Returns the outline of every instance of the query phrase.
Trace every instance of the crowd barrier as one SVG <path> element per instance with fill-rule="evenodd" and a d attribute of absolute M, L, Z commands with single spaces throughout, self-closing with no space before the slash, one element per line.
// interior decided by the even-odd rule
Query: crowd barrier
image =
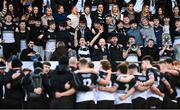
<path fill-rule="evenodd" d="M 33 66 L 33 62 L 29 61 L 24 61 L 22 62 L 23 64 L 22 68 L 27 68 L 32 70 L 33 71 L 34 70 Z M 59 61 L 49 61 L 50 65 L 51 63 L 51 68 L 49 69 L 54 70 L 59 63 L 57 62 Z M 100 65 L 100 62 L 98 61 L 97 61 L 93 62 L 93 63 L 95 67 L 95 68 L 99 69 Z M 43 64 L 43 61 L 42 62 Z"/>
<path fill-rule="evenodd" d="M 33 66 L 33 62 L 29 61 L 24 61 L 22 62 L 23 64 L 22 68 L 27 68 L 33 70 L 34 70 Z M 48 61 L 51 65 L 51 70 L 54 70 L 59 63 L 57 62 L 59 61 Z M 91 62 L 93 63 L 95 68 L 98 69 L 100 68 L 100 62 L 98 61 L 93 61 L 95 62 Z M 141 64 L 141 61 L 137 61 L 139 62 L 127 62 L 130 63 L 136 63 Z M 125 61 L 116 61 L 117 64 L 124 62 Z M 155 63 L 157 63 L 157 61 L 152 62 Z M 44 62 L 43 60 L 42 63 Z"/>

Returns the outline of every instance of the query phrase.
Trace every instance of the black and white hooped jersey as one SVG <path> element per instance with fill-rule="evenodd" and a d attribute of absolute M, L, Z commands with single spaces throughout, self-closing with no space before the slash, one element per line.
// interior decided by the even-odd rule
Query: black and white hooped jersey
<path fill-rule="evenodd" d="M 90 58 L 90 48 L 87 46 L 78 46 L 77 50 L 78 58 Z"/>
<path fill-rule="evenodd" d="M 130 96 L 124 100 L 123 101 L 119 99 L 121 98 L 118 98 L 122 95 L 126 94 L 131 88 L 135 86 L 136 82 L 134 78 L 132 80 L 126 83 L 121 82 L 117 81 L 116 81 L 118 88 L 116 92 L 115 99 L 115 105 L 126 103 L 132 103 L 132 101 L 131 96 Z M 118 78 L 119 76 L 123 77 L 127 77 L 130 75 L 119 75 Z"/>
<path fill-rule="evenodd" d="M 103 91 L 98 90 L 97 95 L 97 101 L 108 100 L 114 100 L 115 99 L 114 94 L 114 93 Z M 109 88 L 114 87 L 112 86 L 117 86 L 116 83 L 117 76 L 115 74 L 111 74 L 111 78 L 107 86 L 106 84 L 104 87 Z M 98 79 L 106 79 L 108 73 L 104 71 L 99 71 Z M 101 86 L 100 84 L 99 86 Z"/>
<path fill-rule="evenodd" d="M 117 92 L 120 91 L 121 91 L 122 94 L 127 93 L 130 88 L 131 90 L 132 86 L 133 88 L 136 83 L 135 79 L 133 79 L 129 82 L 125 83 L 117 81 L 116 82 L 118 86 Z M 128 75 L 124 75 L 121 77 L 128 77 Z"/>
<path fill-rule="evenodd" d="M 79 72 L 77 73 L 76 73 L 78 78 L 83 85 L 89 87 L 95 85 L 96 85 L 98 78 L 97 74 L 93 73 Z M 91 101 L 95 99 L 94 94 L 94 92 L 92 91 L 77 91 L 76 98 L 76 102 L 78 102 Z"/>
<path fill-rule="evenodd" d="M 162 77 L 159 70 L 153 68 L 149 68 L 147 71 L 147 79 L 149 79 L 149 76 L 153 75 L 154 77 L 154 82 L 155 80 L 154 84 L 157 88 L 160 84 L 160 80 L 161 82 Z"/>
<path fill-rule="evenodd" d="M 7 25 L 8 24 L 3 24 L 3 27 L 1 29 L 1 35 L 4 42 L 5 43 L 15 43 L 15 24 L 11 23 L 13 24 Z"/>
<path fill-rule="evenodd" d="M 147 99 L 147 91 L 142 91 L 144 92 L 136 90 L 134 94 L 132 95 L 132 99 L 135 99 L 139 97 L 146 99 Z M 133 76 L 135 76 L 136 83 L 138 82 L 136 81 L 144 82 L 148 80 L 146 75 L 144 75 L 141 73 L 137 73 Z"/>
<path fill-rule="evenodd" d="M 153 86 L 157 87 L 160 86 L 161 83 L 160 83 L 162 79 L 162 77 L 160 73 L 157 69 L 151 68 L 150 68 L 145 72 L 147 72 L 146 75 L 147 73 L 147 78 L 148 80 L 150 76 L 153 75 L 154 77 L 154 82 Z M 147 98 L 151 97 L 160 98 L 158 99 L 162 100 L 164 99 L 160 96 L 154 93 L 149 89 L 147 92 Z"/>

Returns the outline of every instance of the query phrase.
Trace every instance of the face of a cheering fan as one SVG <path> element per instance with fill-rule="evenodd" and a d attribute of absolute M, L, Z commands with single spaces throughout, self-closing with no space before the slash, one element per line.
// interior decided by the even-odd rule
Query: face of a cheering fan
<path fill-rule="evenodd" d="M 124 26 L 123 22 L 119 22 L 117 25 L 118 30 L 119 29 L 122 29 Z"/>
<path fill-rule="evenodd" d="M 158 26 L 160 22 L 159 19 L 154 19 L 153 22 L 154 22 L 154 26 Z"/>
<path fill-rule="evenodd" d="M 148 20 L 145 18 L 141 20 L 143 26 L 148 26 L 149 24 Z"/>
<path fill-rule="evenodd" d="M 98 12 L 103 13 L 104 9 L 103 5 L 101 3 L 99 6 L 98 4 L 97 10 Z"/>
<path fill-rule="evenodd" d="M 133 23 L 130 25 L 132 29 L 136 29 L 137 27 L 137 23 Z"/>
<path fill-rule="evenodd" d="M 35 20 L 35 25 L 36 27 L 40 27 L 41 25 L 41 21 L 37 20 L 36 22 Z"/>
<path fill-rule="evenodd" d="M 119 8 L 118 5 L 113 5 L 112 8 L 112 12 L 114 13 L 118 13 L 119 12 Z"/>
<path fill-rule="evenodd" d="M 21 22 L 19 25 L 19 26 L 21 29 L 25 29 L 26 25 L 26 23 L 25 22 Z"/>
<path fill-rule="evenodd" d="M 6 22 L 11 22 L 12 20 L 12 16 L 8 15 L 5 17 Z"/>
<path fill-rule="evenodd" d="M 170 20 L 171 19 L 167 17 L 166 16 L 163 20 L 165 24 L 169 24 Z"/>
<path fill-rule="evenodd" d="M 129 24 L 130 21 L 129 16 L 128 18 L 127 16 L 123 18 L 123 20 L 125 24 Z"/>
<path fill-rule="evenodd" d="M 105 46 L 106 43 L 104 39 L 100 39 L 98 44 L 100 44 L 98 45 L 102 47 Z"/>
<path fill-rule="evenodd" d="M 106 17 L 106 22 L 107 24 L 111 24 L 113 21 L 112 17 Z"/>
<path fill-rule="evenodd" d="M 80 38 L 79 43 L 82 47 L 83 46 L 87 43 L 86 42 L 84 38 Z"/>
<path fill-rule="evenodd" d="M 180 28 L 180 20 L 178 21 L 176 21 L 175 24 L 176 28 Z"/>
<path fill-rule="evenodd" d="M 149 12 L 149 6 L 147 4 L 144 8 L 144 12 L 147 13 Z"/>
<path fill-rule="evenodd" d="M 134 44 L 135 43 L 135 39 L 131 37 L 130 39 L 129 37 L 129 42 L 130 44 Z"/>
<path fill-rule="evenodd" d="M 111 38 L 111 41 L 113 44 L 117 44 L 118 40 L 119 39 L 115 36 Z"/>
<path fill-rule="evenodd" d="M 150 40 L 149 39 L 147 46 L 148 44 L 148 47 L 152 48 L 154 45 L 154 41 Z"/>
<path fill-rule="evenodd" d="M 48 65 L 43 65 L 43 73 L 47 74 L 47 72 L 48 74 L 50 70 L 50 66 Z"/>
<path fill-rule="evenodd" d="M 180 11 L 178 6 L 177 6 L 175 7 L 174 8 L 174 13 L 175 15 L 179 15 L 180 12 L 178 11 Z"/>
<path fill-rule="evenodd" d="M 34 7 L 33 9 L 33 13 L 36 14 L 40 11 L 39 10 L 38 7 Z"/>
<path fill-rule="evenodd" d="M 126 8 L 130 11 L 133 11 L 134 9 L 134 8 L 133 4 L 128 4 L 130 5 Z"/>
<path fill-rule="evenodd" d="M 90 14 L 91 10 L 90 11 L 90 7 L 86 7 L 84 11 L 86 15 Z"/>
<path fill-rule="evenodd" d="M 49 27 L 51 28 L 49 29 L 55 30 L 56 29 L 56 25 L 55 24 L 51 24 Z"/>
<path fill-rule="evenodd" d="M 12 4 L 9 4 L 8 7 L 8 9 L 10 12 L 15 10 L 14 9 L 14 8 Z"/>
<path fill-rule="evenodd" d="M 52 9 L 51 8 L 47 8 L 46 11 L 46 16 L 51 16 L 52 14 Z"/>
<path fill-rule="evenodd" d="M 163 14 L 163 9 L 162 8 L 158 8 L 158 13 L 159 15 L 163 15 L 164 13 Z"/>
<path fill-rule="evenodd" d="M 28 47 L 32 49 L 33 49 L 34 45 L 34 43 L 35 42 L 31 41 L 28 43 Z"/>

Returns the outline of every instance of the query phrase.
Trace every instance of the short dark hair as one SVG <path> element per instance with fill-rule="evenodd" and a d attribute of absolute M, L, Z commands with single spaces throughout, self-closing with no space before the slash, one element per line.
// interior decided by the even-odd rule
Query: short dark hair
<path fill-rule="evenodd" d="M 127 74 L 128 69 L 127 64 L 123 63 L 124 64 L 119 64 L 117 67 L 117 71 L 118 69 L 121 73 L 126 74 Z"/>
<path fill-rule="evenodd" d="M 136 23 L 137 25 L 137 21 L 136 20 L 132 20 L 128 23 L 131 25 L 131 24 L 135 24 Z"/>
<path fill-rule="evenodd" d="M 113 16 L 109 14 L 107 15 L 105 16 L 107 17 L 111 17 Z"/>
<path fill-rule="evenodd" d="M 124 21 L 120 20 L 119 19 L 116 23 L 117 26 L 119 23 L 125 24 L 124 23 Z"/>
<path fill-rule="evenodd" d="M 134 7 L 134 3 L 130 1 L 130 2 L 127 3 L 127 7 L 130 7 L 128 6 L 132 4 Z"/>
<path fill-rule="evenodd" d="M 89 67 L 90 68 L 94 68 L 94 63 L 90 62 L 88 63 Z"/>
<path fill-rule="evenodd" d="M 158 16 L 157 15 L 153 17 L 153 20 L 157 19 L 160 20 Z"/>
<path fill-rule="evenodd" d="M 135 64 L 130 64 L 128 67 L 128 69 L 138 69 L 138 66 Z"/>
<path fill-rule="evenodd" d="M 166 59 L 165 62 L 169 64 L 173 64 L 173 60 L 171 59 Z"/>
<path fill-rule="evenodd" d="M 50 20 L 49 22 L 48 20 L 48 24 L 49 26 L 56 23 L 55 22 L 54 20 Z"/>
<path fill-rule="evenodd" d="M 156 42 L 152 39 L 149 39 L 148 42 L 151 41 Z"/>
<path fill-rule="evenodd" d="M 149 61 L 152 65 L 153 58 L 149 55 L 147 55 L 143 57 L 142 60 L 143 61 Z"/>
<path fill-rule="evenodd" d="M 128 39 L 132 38 L 136 39 L 135 36 L 128 36 Z"/>
<path fill-rule="evenodd" d="M 38 62 L 34 62 L 33 65 L 34 69 L 38 67 L 41 68 L 43 68 L 43 64 L 39 61 Z"/>
<path fill-rule="evenodd" d="M 43 65 L 47 65 L 50 66 L 52 65 L 48 62 L 43 62 Z"/>
<path fill-rule="evenodd" d="M 81 58 L 79 61 L 79 64 L 83 65 L 87 65 L 88 63 L 88 62 L 85 58 Z"/>
<path fill-rule="evenodd" d="M 30 42 L 34 42 L 33 39 L 29 39 L 27 42 L 28 45 Z"/>

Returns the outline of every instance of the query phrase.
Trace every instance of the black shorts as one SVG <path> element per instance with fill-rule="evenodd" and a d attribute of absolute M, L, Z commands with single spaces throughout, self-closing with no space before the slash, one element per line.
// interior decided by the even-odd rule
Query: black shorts
<path fill-rule="evenodd" d="M 134 106 L 130 103 L 125 103 L 121 104 L 115 105 L 115 108 L 118 109 L 132 109 L 133 107 Z"/>
<path fill-rule="evenodd" d="M 167 97 L 166 96 L 163 100 L 162 108 L 167 109 L 176 109 L 177 107 L 177 102 L 174 102 L 171 98 Z M 176 100 L 175 99 L 175 101 L 176 101 Z"/>
<path fill-rule="evenodd" d="M 96 107 L 96 106 L 94 101 L 83 101 L 85 102 L 80 102 L 76 103 L 76 108 L 79 109 L 95 109 Z"/>
<path fill-rule="evenodd" d="M 155 108 L 159 109 L 162 108 L 162 101 L 158 98 L 153 97 L 149 97 L 147 100 L 147 106 L 150 110 L 150 108 L 155 109 Z"/>
<path fill-rule="evenodd" d="M 114 101 L 104 100 L 102 101 L 97 101 L 97 108 L 100 109 L 114 109 Z"/>
<path fill-rule="evenodd" d="M 24 104 L 22 100 L 12 99 L 4 99 L 2 103 L 2 107 L 0 108 L 9 109 L 22 109 L 23 108 L 23 104 Z"/>
<path fill-rule="evenodd" d="M 74 103 L 73 96 L 66 96 L 68 97 L 64 97 L 52 99 L 50 106 L 50 108 L 55 109 L 70 109 L 74 108 Z"/>
<path fill-rule="evenodd" d="M 132 100 L 133 106 L 133 108 L 138 109 L 146 109 L 147 107 L 147 101 L 143 98 L 139 97 L 137 98 Z"/>
<path fill-rule="evenodd" d="M 46 105 L 45 100 L 41 99 L 29 99 L 28 101 L 27 99 L 26 106 L 25 104 L 24 108 L 31 109 L 42 109 L 46 107 Z"/>
<path fill-rule="evenodd" d="M 175 100 L 177 100 L 177 108 L 179 108 L 180 110 L 180 97 L 179 97 Z"/>

